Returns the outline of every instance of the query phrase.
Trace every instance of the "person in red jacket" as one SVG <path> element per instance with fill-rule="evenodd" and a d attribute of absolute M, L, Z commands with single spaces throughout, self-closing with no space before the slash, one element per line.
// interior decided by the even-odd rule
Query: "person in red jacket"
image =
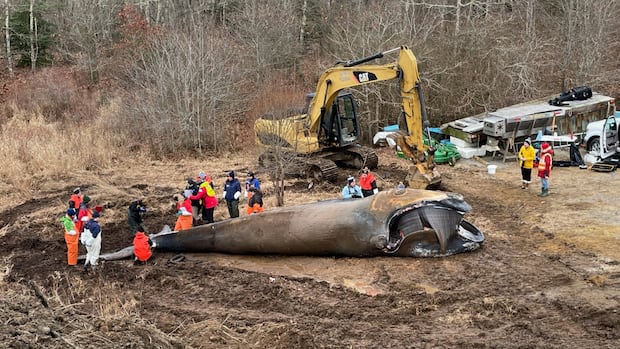
<path fill-rule="evenodd" d="M 144 263 L 151 258 L 152 254 L 151 248 L 153 248 L 157 245 L 144 233 L 144 228 L 139 227 L 133 241 L 134 249 L 135 263 Z"/>
<path fill-rule="evenodd" d="M 198 193 L 189 197 L 190 200 L 201 200 L 203 205 L 202 214 L 202 221 L 208 223 L 213 223 L 214 221 L 213 215 L 215 207 L 218 205 L 218 201 L 215 196 L 215 192 L 210 182 L 205 178 L 205 181 L 202 182 L 199 187 Z"/>
<path fill-rule="evenodd" d="M 87 195 L 83 197 L 83 199 L 78 212 L 77 210 L 77 215 L 76 230 L 79 236 L 83 230 L 83 225 L 87 222 L 92 218 L 92 210 L 90 204 L 91 198 Z"/>
<path fill-rule="evenodd" d="M 549 179 L 550 173 L 552 166 L 552 157 L 553 151 L 550 145 L 545 141 L 541 146 L 541 152 L 540 159 L 538 165 L 538 176 L 541 180 L 541 193 L 537 196 L 546 197 L 549 193 Z"/>
<path fill-rule="evenodd" d="M 363 197 L 367 197 L 376 194 L 378 190 L 375 176 L 369 171 L 368 167 L 364 167 L 361 175 L 359 180 L 359 184 L 362 191 Z"/>

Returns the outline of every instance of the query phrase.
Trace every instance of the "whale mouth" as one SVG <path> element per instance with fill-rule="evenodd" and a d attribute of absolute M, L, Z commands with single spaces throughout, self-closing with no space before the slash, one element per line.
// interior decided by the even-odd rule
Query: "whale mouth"
<path fill-rule="evenodd" d="M 477 248 L 484 240 L 484 235 L 477 227 L 463 219 L 464 213 L 472 209 L 467 203 L 457 198 L 452 197 L 439 201 L 421 202 L 402 208 L 393 214 L 388 224 L 389 236 L 385 252 L 406 256 L 445 256 Z"/>

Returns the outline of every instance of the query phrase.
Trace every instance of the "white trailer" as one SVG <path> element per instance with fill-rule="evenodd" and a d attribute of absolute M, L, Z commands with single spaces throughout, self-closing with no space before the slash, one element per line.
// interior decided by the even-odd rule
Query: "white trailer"
<path fill-rule="evenodd" d="M 584 135 L 588 124 L 597 120 L 604 120 L 615 113 L 615 99 L 598 93 L 590 93 L 591 97 L 584 100 L 563 101 L 562 103 L 549 103 L 558 99 L 553 96 L 514 105 L 483 114 L 458 120 L 442 125 L 442 132 L 466 141 L 476 140 L 479 146 L 485 145 L 493 147 L 497 146 L 503 154 L 505 159 L 514 156 L 524 139 L 528 137 L 534 138 L 539 134 L 561 136 L 567 136 L 579 143 Z M 473 133 L 467 130 L 475 130 Z"/>

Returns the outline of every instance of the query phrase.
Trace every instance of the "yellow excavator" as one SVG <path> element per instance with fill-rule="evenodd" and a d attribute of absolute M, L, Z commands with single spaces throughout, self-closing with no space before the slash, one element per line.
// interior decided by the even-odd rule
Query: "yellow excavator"
<path fill-rule="evenodd" d="M 254 127 L 257 143 L 264 151 L 259 158 L 259 165 L 267 167 L 274 158 L 274 149 L 285 150 L 290 154 L 294 154 L 297 162 L 302 163 L 301 173 L 318 180 L 334 180 L 337 176 L 337 167 L 344 167 L 360 169 L 366 166 L 370 169 L 375 169 L 378 164 L 378 158 L 373 149 L 358 144 L 358 137 L 360 133 L 359 120 L 356 109 L 356 102 L 351 93 L 343 91 L 344 89 L 371 83 L 395 79 L 399 80 L 402 102 L 402 111 L 409 132 L 399 131 L 392 136 L 407 158 L 411 159 L 413 164 L 406 179 L 410 187 L 425 189 L 437 186 L 441 181 L 441 176 L 435 168 L 433 157 L 435 149 L 425 144 L 423 134 L 428 123 L 420 84 L 416 58 L 411 50 L 405 46 L 396 48 L 356 60 L 339 63 L 325 71 L 320 78 L 315 92 L 308 95 L 308 102 L 305 111 L 293 116 L 285 115 L 280 118 L 272 114 L 261 117 L 256 122 Z M 366 64 L 368 62 L 398 51 L 398 59 L 394 62 L 380 65 Z"/>

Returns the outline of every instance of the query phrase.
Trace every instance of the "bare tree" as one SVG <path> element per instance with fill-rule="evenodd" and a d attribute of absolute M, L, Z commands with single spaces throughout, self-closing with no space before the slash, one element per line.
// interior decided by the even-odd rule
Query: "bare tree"
<path fill-rule="evenodd" d="M 296 14 L 296 8 L 297 2 L 293 0 L 268 0 L 262 1 L 244 0 L 242 11 L 230 16 L 230 28 L 238 39 L 247 47 L 247 51 L 242 53 L 254 61 L 252 69 L 256 76 L 256 81 L 260 81 L 270 72 L 274 69 L 289 69 L 296 64 L 303 51 L 302 44 L 299 39 L 299 34 L 302 27 L 300 19 Z"/>
<path fill-rule="evenodd" d="M 259 166 L 266 171 L 273 186 L 275 194 L 277 206 L 283 206 L 285 199 L 285 180 L 288 176 L 303 173 L 301 158 L 297 156 L 287 143 L 282 138 L 275 136 L 290 132 L 294 126 L 292 123 L 276 122 L 290 116 L 285 112 L 279 114 L 277 112 L 264 115 L 263 119 L 270 123 L 270 127 L 263 130 L 269 136 L 260 136 L 262 142 L 268 146 L 259 157 Z"/>
<path fill-rule="evenodd" d="M 10 32 L 10 5 L 9 0 L 5 0 L 5 43 L 7 60 L 7 64 L 10 77 L 14 77 L 13 67 L 11 47 Z"/>
<path fill-rule="evenodd" d="M 38 53 L 38 46 L 37 39 L 38 41 L 37 29 L 36 18 L 34 14 L 34 6 L 35 0 L 30 0 L 29 15 L 29 31 L 30 51 L 31 71 L 33 72 L 35 71 Z"/>
<path fill-rule="evenodd" d="M 55 4 L 56 11 L 50 11 L 48 15 L 53 19 L 58 32 L 57 48 L 64 58 L 74 63 L 86 73 L 90 80 L 94 82 L 98 80 L 100 72 L 112 63 L 107 59 L 114 44 L 115 27 L 117 22 L 117 16 L 123 7 L 117 0 L 83 0 L 79 1 L 67 0 L 58 0 Z"/>
<path fill-rule="evenodd" d="M 618 2 L 613 0 L 558 0 L 559 15 L 556 19 L 557 27 L 555 28 L 560 36 L 557 41 L 555 49 L 558 54 L 556 58 L 556 68 L 563 75 L 558 79 L 561 84 L 561 89 L 565 90 L 576 85 L 586 83 L 597 84 L 607 80 L 606 74 L 600 74 L 608 62 L 617 62 L 617 52 L 619 40 L 617 34 L 619 10 Z"/>
<path fill-rule="evenodd" d="M 242 81 L 237 56 L 230 52 L 235 49 L 231 44 L 226 32 L 206 24 L 196 28 L 190 33 L 183 33 L 172 30 L 153 41 L 148 50 L 135 52 L 133 59 L 140 65 L 127 67 L 124 79 L 130 82 L 127 89 L 133 92 L 126 97 L 126 117 L 136 124 L 131 128 L 142 139 L 157 138 L 156 146 L 162 154 L 181 149 L 202 151 L 207 150 L 219 151 L 222 147 L 234 147 L 231 127 L 235 119 L 244 106 L 243 97 L 237 87 Z"/>

